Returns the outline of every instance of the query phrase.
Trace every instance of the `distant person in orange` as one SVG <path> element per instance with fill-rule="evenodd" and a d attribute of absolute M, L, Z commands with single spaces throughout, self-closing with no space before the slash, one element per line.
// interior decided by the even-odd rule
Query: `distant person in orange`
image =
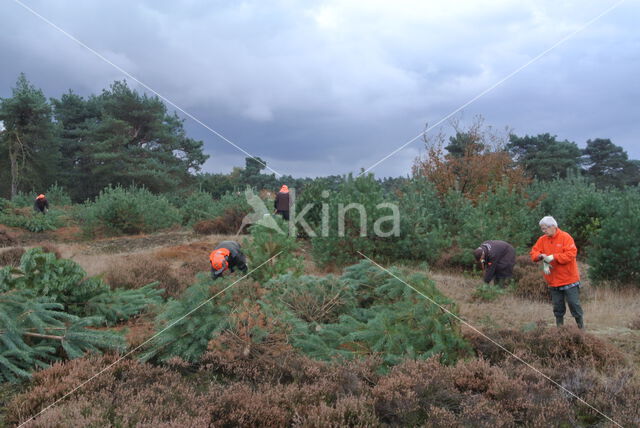
<path fill-rule="evenodd" d="M 44 194 L 39 194 L 36 198 L 34 202 L 34 210 L 43 214 L 47 214 L 46 213 L 49 207 L 49 204 L 47 199 Z"/>
<path fill-rule="evenodd" d="M 556 320 L 556 326 L 562 326 L 567 304 L 579 328 L 584 328 L 583 313 L 579 300 L 581 286 L 579 273 L 576 259 L 577 255 L 577 248 L 573 239 L 568 233 L 559 229 L 556 220 L 550 216 L 544 216 L 539 223 L 543 234 L 537 241 L 530 252 L 531 258 L 534 262 L 543 262 L 544 277 L 550 289 L 553 305 L 553 310 Z"/>
<path fill-rule="evenodd" d="M 227 270 L 233 273 L 236 267 L 244 273 L 247 273 L 246 256 L 242 253 L 240 245 L 234 241 L 222 241 L 209 256 L 211 267 L 211 275 L 214 280 L 220 277 Z"/>
<path fill-rule="evenodd" d="M 281 189 L 276 195 L 274 203 L 274 207 L 277 214 L 281 215 L 285 220 L 289 221 L 290 199 L 289 190 L 287 185 L 282 185 Z"/>

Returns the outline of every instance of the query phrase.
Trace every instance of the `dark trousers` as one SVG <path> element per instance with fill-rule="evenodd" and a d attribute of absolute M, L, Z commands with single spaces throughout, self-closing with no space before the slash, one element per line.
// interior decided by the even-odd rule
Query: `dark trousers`
<path fill-rule="evenodd" d="M 281 215 L 285 221 L 286 220 L 289 221 L 289 211 L 287 210 L 277 210 L 276 213 L 277 214 Z"/>
<path fill-rule="evenodd" d="M 583 328 L 583 311 L 581 307 L 579 299 L 580 291 L 580 287 L 575 286 L 566 290 L 559 290 L 555 287 L 550 287 L 553 306 L 553 311 L 556 319 L 556 323 L 558 326 L 563 325 L 563 319 L 566 312 L 566 306 L 567 304 L 573 317 L 574 317 L 579 328 Z"/>

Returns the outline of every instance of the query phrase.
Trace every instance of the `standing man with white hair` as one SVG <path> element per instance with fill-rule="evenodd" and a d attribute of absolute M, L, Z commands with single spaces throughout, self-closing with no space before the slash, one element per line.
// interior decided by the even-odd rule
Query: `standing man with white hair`
<path fill-rule="evenodd" d="M 583 313 L 579 300 L 580 288 L 580 278 L 576 259 L 577 255 L 577 248 L 573 239 L 568 233 L 559 229 L 556 220 L 550 216 L 545 216 L 539 222 L 543 235 L 537 241 L 530 252 L 531 258 L 534 262 L 543 262 L 544 277 L 548 284 L 551 292 L 554 313 L 557 327 L 563 325 L 564 316 L 566 312 L 567 303 L 571 313 L 575 319 L 579 328 L 584 328 Z"/>

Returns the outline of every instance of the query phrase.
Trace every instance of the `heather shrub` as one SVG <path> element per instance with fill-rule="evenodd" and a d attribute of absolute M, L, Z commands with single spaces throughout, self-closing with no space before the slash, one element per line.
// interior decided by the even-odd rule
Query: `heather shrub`
<path fill-rule="evenodd" d="M 14 235 L 9 231 L 3 228 L 0 228 L 0 247 L 8 247 L 13 246 L 17 244 L 17 241 Z"/>
<path fill-rule="evenodd" d="M 515 296 L 535 301 L 547 302 L 550 301 L 550 293 L 546 282 L 544 279 L 540 264 L 533 263 L 528 255 L 526 255 L 516 257 L 516 263 L 513 270 L 513 278 L 515 285 L 513 292 Z"/>
<path fill-rule="evenodd" d="M 83 232 L 89 236 L 112 236 L 130 234 L 148 233 L 167 228 L 180 223 L 179 211 L 172 206 L 164 196 L 155 195 L 145 188 L 137 188 L 133 187 L 125 188 L 118 186 L 104 188 L 94 202 L 87 201 L 79 214 L 83 222 Z"/>
<path fill-rule="evenodd" d="M 331 405 L 321 402 L 317 405 L 308 407 L 304 415 L 296 415 L 293 420 L 294 425 L 300 427 L 340 427 L 347 426 L 352 428 L 379 426 L 380 424 L 375 412 L 373 401 L 370 397 L 362 397 L 346 396 L 335 401 L 335 405 Z"/>
<path fill-rule="evenodd" d="M 583 332 L 575 328 L 547 328 L 543 326 L 539 326 L 533 330 L 525 332 L 514 330 L 500 330 L 488 332 L 487 335 L 499 343 L 511 352 L 516 353 L 527 361 L 533 361 L 539 366 L 552 369 L 557 368 L 559 373 L 570 364 L 576 367 L 589 368 L 602 371 L 624 367 L 626 362 L 623 354 L 614 346 L 608 342 L 588 333 Z M 479 356 L 485 358 L 493 364 L 501 364 L 504 360 L 510 358 L 508 354 L 483 337 L 475 333 L 466 333 L 465 337 Z"/>
<path fill-rule="evenodd" d="M 550 425 L 559 426 L 571 423 L 571 409 L 560 393 L 541 378 L 526 379 L 517 374 L 511 374 L 482 360 L 461 361 L 453 367 L 444 366 L 435 359 L 423 361 L 407 361 L 395 367 L 373 387 L 373 391 L 376 413 L 381 421 L 390 425 L 413 426 L 419 425 L 434 426 L 450 425 L 457 426 L 514 426 L 525 421 L 532 426 Z"/>
<path fill-rule="evenodd" d="M 244 213 L 236 208 L 231 207 L 226 209 L 222 215 L 212 219 L 196 221 L 192 226 L 195 233 L 204 235 L 213 234 L 236 234 L 242 226 L 242 222 L 245 216 Z"/>
<path fill-rule="evenodd" d="M 153 282 L 157 283 L 158 287 L 164 290 L 165 297 L 171 296 L 176 298 L 183 290 L 184 284 L 178 279 L 173 269 L 167 260 L 160 260 L 154 256 L 142 255 L 131 255 L 119 258 L 112 261 L 103 273 L 103 278 L 108 285 L 113 289 L 121 288 L 126 289 L 135 289 L 143 287 Z"/>
<path fill-rule="evenodd" d="M 85 384 L 81 394 L 75 394 L 47 411 L 35 420 L 35 424 L 47 426 L 63 424 L 77 426 L 90 423 L 96 426 L 167 426 L 178 422 L 192 426 L 203 426 L 209 423 L 206 400 L 177 373 L 173 373 L 165 368 L 155 367 L 132 360 L 124 360 Z M 70 391 L 84 381 L 89 379 L 107 365 L 115 361 L 116 356 L 107 356 L 100 358 L 87 358 L 56 364 L 50 369 L 36 372 L 28 390 L 14 397 L 7 407 L 6 423 L 17 424 L 25 420 Z"/>
<path fill-rule="evenodd" d="M 195 233 L 200 235 L 219 234 L 221 229 L 225 228 L 221 221 L 222 220 L 200 220 L 193 224 L 193 229 Z"/>
<path fill-rule="evenodd" d="M 24 248 L 20 247 L 17 247 L 8 249 L 0 251 L 0 267 L 9 266 L 15 267 L 19 266 L 20 262 L 22 256 L 25 252 Z"/>

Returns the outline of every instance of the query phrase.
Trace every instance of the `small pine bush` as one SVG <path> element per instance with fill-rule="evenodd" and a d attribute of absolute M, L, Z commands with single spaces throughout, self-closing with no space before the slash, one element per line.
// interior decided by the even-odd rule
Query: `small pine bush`
<path fill-rule="evenodd" d="M 89 236 L 111 236 L 131 234 L 148 233 L 168 228 L 180 223 L 180 215 L 178 210 L 171 205 L 165 197 L 155 195 L 145 188 L 124 188 L 119 186 L 104 188 L 94 202 L 86 202 L 79 216 L 83 219 L 83 232 Z"/>
<path fill-rule="evenodd" d="M 296 273 L 300 273 L 302 268 L 302 259 L 294 254 L 299 249 L 295 237 L 288 235 L 289 231 L 286 222 L 277 216 L 273 218 L 273 226 L 279 229 L 272 228 L 261 224 L 255 224 L 250 227 L 251 240 L 245 239 L 243 246 L 243 251 L 250 261 L 250 269 L 255 269 L 251 274 L 252 278 L 260 283 L 264 283 L 274 277 L 292 271 Z"/>
<path fill-rule="evenodd" d="M 488 302 L 494 301 L 498 299 L 502 296 L 506 294 L 506 289 L 501 288 L 498 286 L 490 284 L 482 283 L 475 290 L 472 296 L 473 300 L 478 300 Z"/>
<path fill-rule="evenodd" d="M 593 240 L 593 248 L 589 251 L 590 277 L 597 281 L 602 281 L 606 280 L 621 283 L 629 283 L 640 287 L 640 191 L 636 189 L 630 189 L 623 193 L 613 209 L 611 214 L 602 220 L 601 229 Z"/>

